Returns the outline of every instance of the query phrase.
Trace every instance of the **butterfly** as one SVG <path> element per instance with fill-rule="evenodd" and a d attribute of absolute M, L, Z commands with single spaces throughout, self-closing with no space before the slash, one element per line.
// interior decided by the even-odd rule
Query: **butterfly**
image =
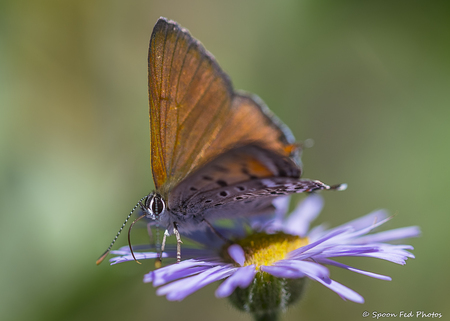
<path fill-rule="evenodd" d="M 282 123 L 256 95 L 234 90 L 227 74 L 221 69 L 213 56 L 186 30 L 173 21 L 161 17 L 154 27 L 150 41 L 148 61 L 149 91 L 149 108 L 151 143 L 151 166 L 156 191 L 150 193 L 137 204 L 143 211 L 143 217 L 151 218 L 166 228 L 163 241 L 164 246 L 166 236 L 172 233 L 176 235 L 178 247 L 177 261 L 181 260 L 180 247 L 181 240 L 180 233 L 185 234 L 213 226 L 210 222 L 220 218 L 234 218 L 265 214 L 274 211 L 272 203 L 275 198 L 286 195 L 325 189 L 344 189 L 344 185 L 329 186 L 319 181 L 301 179 L 300 148 L 288 127 Z M 107 255 L 115 240 L 127 221 L 126 220 L 116 237 L 99 261 Z"/>

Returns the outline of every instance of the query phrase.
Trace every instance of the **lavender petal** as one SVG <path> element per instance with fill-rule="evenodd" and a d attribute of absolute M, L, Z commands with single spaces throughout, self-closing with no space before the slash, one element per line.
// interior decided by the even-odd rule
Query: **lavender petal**
<path fill-rule="evenodd" d="M 192 259 L 186 260 L 176 264 L 172 264 L 156 270 L 152 271 L 146 275 L 146 281 L 153 282 L 154 286 L 158 286 L 164 284 L 173 280 L 175 276 L 181 275 L 184 273 L 188 274 L 193 271 L 190 269 L 195 268 L 202 267 L 206 270 L 221 264 L 223 265 L 223 263 L 217 262 L 210 262 Z"/>
<path fill-rule="evenodd" d="M 322 237 L 327 234 L 328 230 L 328 224 L 324 224 L 326 223 L 319 225 L 312 228 L 307 234 L 307 236 L 310 241 L 310 242 L 314 242 Z"/>
<path fill-rule="evenodd" d="M 228 266 L 216 266 L 204 272 L 187 278 L 175 281 L 162 287 L 157 290 L 157 295 L 166 295 L 166 298 L 170 301 L 180 301 L 189 295 L 203 287 L 218 280 L 226 278 L 234 272 L 236 268 Z"/>
<path fill-rule="evenodd" d="M 110 265 L 113 265 L 129 261 L 134 261 L 134 259 L 128 250 L 128 255 L 124 255 L 125 251 L 112 251 L 112 254 L 118 254 L 123 256 L 120 256 L 114 257 L 109 260 L 110 261 Z M 135 252 L 134 254 L 136 259 L 139 260 L 150 259 L 154 259 L 159 257 L 159 254 L 154 252 Z M 164 252 L 163 254 L 162 252 L 162 257 L 165 258 L 170 257 L 169 253 Z"/>
<path fill-rule="evenodd" d="M 323 279 L 308 275 L 310 278 L 322 284 L 338 294 L 340 296 L 345 299 L 347 299 L 357 303 L 364 303 L 364 298 L 356 292 L 333 280 L 328 278 Z"/>
<path fill-rule="evenodd" d="M 232 294 L 237 287 L 246 288 L 250 285 L 253 280 L 256 273 L 255 265 L 248 266 L 239 268 L 219 286 L 215 293 L 216 297 L 219 298 L 227 297 Z"/>
<path fill-rule="evenodd" d="M 382 210 L 376 210 L 359 218 L 353 220 L 339 226 L 335 227 L 336 228 L 342 228 L 346 226 L 350 226 L 357 230 L 370 226 L 384 220 L 389 217 L 388 216 L 388 212 L 386 210 L 380 209 Z"/>
<path fill-rule="evenodd" d="M 290 252 L 287 256 L 291 259 L 295 259 L 301 254 L 319 245 L 320 244 L 330 240 L 343 234 L 346 234 L 353 230 L 351 227 L 343 227 L 345 228 L 338 229 L 334 229 L 334 230 L 318 240 L 300 248 Z"/>
<path fill-rule="evenodd" d="M 411 226 L 409 227 L 405 227 L 386 231 L 360 237 L 356 239 L 351 242 L 353 244 L 362 244 L 382 242 L 386 242 L 394 240 L 416 237 L 420 236 L 421 232 L 419 226 Z"/>
<path fill-rule="evenodd" d="M 236 244 L 231 244 L 233 245 L 229 246 L 227 250 L 232 259 L 241 266 L 243 266 L 245 262 L 245 255 L 244 251 L 240 245 Z"/>
<path fill-rule="evenodd" d="M 313 262 L 297 260 L 282 260 L 275 263 L 275 266 L 282 267 L 298 271 L 304 274 L 309 275 L 313 275 L 320 278 L 327 277 L 329 276 L 329 270 L 322 265 Z"/>
<path fill-rule="evenodd" d="M 338 262 L 332 260 L 326 259 L 318 259 L 317 261 L 318 263 L 331 265 L 345 269 L 351 271 L 364 275 L 383 280 L 391 281 L 392 279 L 388 276 L 378 274 L 358 269 Z"/>
<path fill-rule="evenodd" d="M 156 287 L 170 282 L 176 280 L 191 276 L 197 274 L 201 273 L 209 269 L 210 269 L 210 267 L 202 266 L 198 267 L 193 267 L 178 271 L 165 276 L 164 278 L 156 278 L 154 272 L 154 271 L 144 275 L 144 283 L 149 283 L 153 282 L 153 285 Z"/>
<path fill-rule="evenodd" d="M 324 203 L 323 199 L 320 195 L 316 194 L 312 194 L 306 198 L 300 203 L 297 206 L 291 214 L 285 221 L 283 225 L 283 229 L 285 233 L 302 236 L 305 236 L 309 228 L 311 222 L 318 216 L 322 209 Z"/>
<path fill-rule="evenodd" d="M 260 269 L 262 271 L 270 274 L 276 277 L 281 278 L 289 278 L 293 279 L 305 277 L 305 273 L 301 272 L 301 271 L 288 268 L 287 268 L 283 266 L 261 266 Z"/>

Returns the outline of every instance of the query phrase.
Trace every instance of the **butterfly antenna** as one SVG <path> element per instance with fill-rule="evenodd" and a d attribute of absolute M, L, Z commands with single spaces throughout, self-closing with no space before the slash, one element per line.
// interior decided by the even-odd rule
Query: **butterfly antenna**
<path fill-rule="evenodd" d="M 134 207 L 129 214 L 124 222 L 113 240 L 108 248 L 99 258 L 96 262 L 97 265 L 99 265 L 105 258 L 109 253 L 112 247 L 117 239 L 121 233 L 126 224 L 130 218 L 132 214 L 145 198 L 146 196 L 140 199 L 140 200 Z"/>
<path fill-rule="evenodd" d="M 134 260 L 139 264 L 141 264 L 135 257 L 131 244 L 131 230 L 134 224 L 141 219 L 145 217 L 145 214 L 136 219 L 132 222 L 129 228 L 128 235 L 128 242 L 131 253 Z"/>
<path fill-rule="evenodd" d="M 339 184 L 331 186 L 330 185 L 330 190 L 343 191 L 347 189 L 348 185 L 345 183 L 341 184 Z"/>

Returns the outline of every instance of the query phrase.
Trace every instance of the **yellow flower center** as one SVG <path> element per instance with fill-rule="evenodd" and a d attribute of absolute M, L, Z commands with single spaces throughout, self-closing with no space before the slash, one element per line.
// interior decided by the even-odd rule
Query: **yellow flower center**
<path fill-rule="evenodd" d="M 274 234 L 257 233 L 250 235 L 243 239 L 234 241 L 235 243 L 240 245 L 243 249 L 245 254 L 245 261 L 244 266 L 255 264 L 257 269 L 262 265 L 268 266 L 271 265 L 277 261 L 285 259 L 288 253 L 309 243 L 307 238 L 302 238 L 298 236 L 286 234 L 281 232 Z M 226 257 L 229 258 L 229 256 L 226 252 Z"/>

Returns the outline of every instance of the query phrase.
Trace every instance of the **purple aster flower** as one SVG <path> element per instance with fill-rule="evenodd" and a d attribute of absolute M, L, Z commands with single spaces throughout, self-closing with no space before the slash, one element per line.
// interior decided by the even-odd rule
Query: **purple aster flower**
<path fill-rule="evenodd" d="M 393 245 L 385 242 L 421 235 L 419 228 L 414 226 L 370 234 L 375 229 L 390 219 L 384 210 L 379 210 L 335 228 L 328 229 L 323 225 L 310 229 L 310 224 L 319 214 L 323 206 L 323 198 L 316 194 L 312 194 L 303 200 L 288 217 L 284 217 L 287 211 L 289 198 L 278 198 L 274 203 L 276 210 L 275 216 L 270 219 L 258 218 L 250 221 L 251 233 L 242 229 L 242 224 L 235 224 L 240 227 L 220 229 L 220 233 L 229 239 L 233 240 L 233 244 L 224 244 L 222 240 L 209 231 L 191 235 L 192 239 L 203 246 L 201 249 L 183 247 L 183 258 L 188 258 L 177 264 L 172 264 L 150 272 L 144 276 L 144 281 L 158 287 L 157 294 L 166 296 L 168 300 L 179 301 L 212 282 L 223 280 L 215 293 L 218 298 L 226 297 L 238 292 L 234 300 L 243 301 L 242 297 L 254 297 L 257 291 L 263 296 L 267 287 L 255 288 L 255 284 L 272 284 L 272 286 L 289 286 L 293 289 L 299 286 L 295 281 L 302 281 L 307 278 L 320 283 L 338 294 L 341 298 L 363 304 L 364 300 L 360 294 L 330 278 L 330 272 L 327 266 L 334 266 L 382 280 L 391 280 L 390 277 L 363 270 L 335 261 L 335 258 L 349 256 L 373 257 L 404 265 L 408 258 L 415 258 L 408 250 L 414 249 L 409 245 Z M 113 251 L 117 256 L 111 259 L 112 264 L 133 260 L 128 248 L 124 247 L 118 251 Z M 137 260 L 157 258 L 158 254 L 154 252 L 134 252 Z M 175 257 L 176 250 L 169 248 L 162 257 Z M 240 308 L 248 310 L 249 302 L 243 302 Z M 295 296 L 290 292 L 289 297 Z"/>

